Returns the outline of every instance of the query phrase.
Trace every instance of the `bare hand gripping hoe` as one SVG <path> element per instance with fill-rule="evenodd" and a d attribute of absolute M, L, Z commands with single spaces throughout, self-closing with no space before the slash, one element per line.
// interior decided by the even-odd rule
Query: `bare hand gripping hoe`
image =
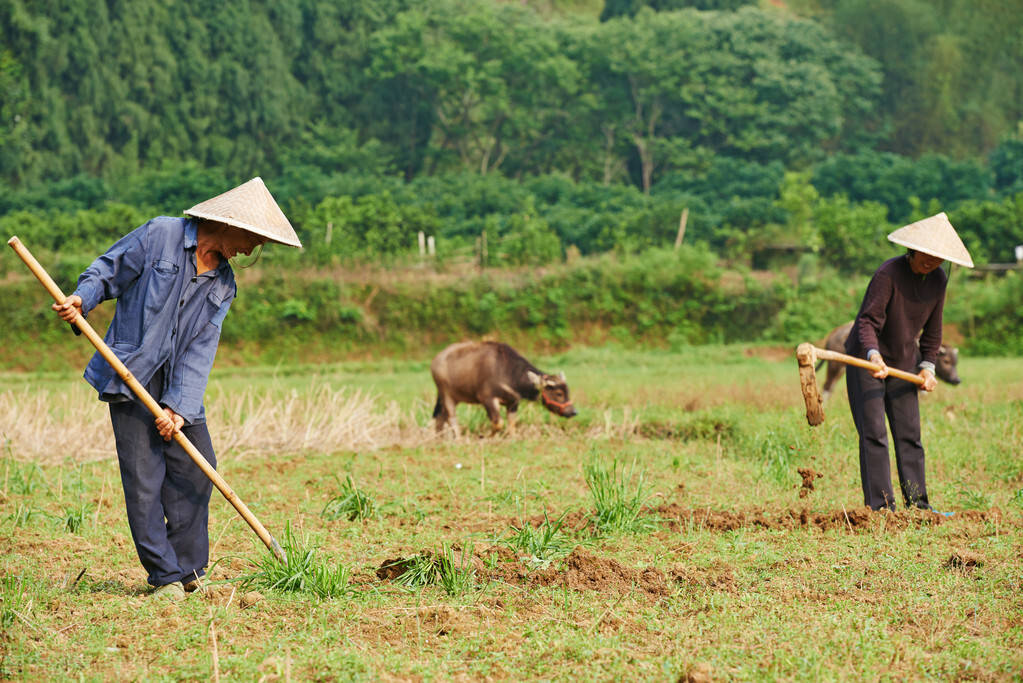
<path fill-rule="evenodd" d="M 880 370 L 881 366 L 866 360 L 838 352 L 820 348 L 808 343 L 802 343 L 795 349 L 799 369 L 801 388 L 806 406 L 806 415 L 809 425 L 814 426 L 821 424 L 824 420 L 822 400 L 816 380 L 815 365 L 818 360 L 826 360 L 835 361 L 870 370 Z M 920 376 L 889 367 L 888 372 L 890 376 L 899 378 L 917 385 L 922 385 L 924 381 Z"/>

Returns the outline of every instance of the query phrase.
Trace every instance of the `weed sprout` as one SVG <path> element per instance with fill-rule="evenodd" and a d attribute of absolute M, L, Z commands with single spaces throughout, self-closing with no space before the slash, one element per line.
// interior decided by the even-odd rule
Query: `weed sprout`
<path fill-rule="evenodd" d="M 87 504 L 83 504 L 76 508 L 67 508 L 62 519 L 64 528 L 69 532 L 75 534 L 79 533 L 84 525 L 87 518 L 89 510 Z"/>
<path fill-rule="evenodd" d="M 281 544 L 288 559 L 287 564 L 283 563 L 271 554 L 264 555 L 256 564 L 256 572 L 239 578 L 243 588 L 257 587 L 280 592 L 310 593 L 322 599 L 341 598 L 351 595 L 354 591 L 350 583 L 351 571 L 343 565 L 330 566 L 316 557 L 316 550 L 310 546 L 307 539 L 298 539 L 292 531 L 289 521 L 285 526 Z"/>
<path fill-rule="evenodd" d="M 373 499 L 367 494 L 356 486 L 349 474 L 345 481 L 340 483 L 341 493 L 333 498 L 326 504 L 321 512 L 321 517 L 331 521 L 345 518 L 349 521 L 362 520 L 375 515 L 377 511 L 377 507 Z"/>
<path fill-rule="evenodd" d="M 0 577 L 0 627 L 5 631 L 11 627 L 22 611 L 27 611 L 26 600 L 26 590 L 22 578 L 13 576 Z"/>
<path fill-rule="evenodd" d="M 404 570 L 394 581 L 399 584 L 414 589 L 433 584 L 439 585 L 448 595 L 459 595 L 476 588 L 476 573 L 471 564 L 472 552 L 471 545 L 462 548 L 460 557 L 456 557 L 455 548 L 444 543 L 439 553 L 424 552 L 404 561 Z"/>
<path fill-rule="evenodd" d="M 628 472 L 618 470 L 618 462 L 614 461 L 611 471 L 595 462 L 583 466 L 585 480 L 591 492 L 595 506 L 594 525 L 599 532 L 639 532 L 648 531 L 657 525 L 657 520 L 642 515 L 645 504 L 651 497 L 642 471 L 635 473 L 635 462 Z"/>
<path fill-rule="evenodd" d="M 539 527 L 535 528 L 527 524 L 520 528 L 511 526 L 511 535 L 504 542 L 512 548 L 529 555 L 527 562 L 537 569 L 549 566 L 552 561 L 566 555 L 571 549 L 572 544 L 562 529 L 565 513 L 552 523 L 545 508 L 544 513 L 544 521 Z"/>

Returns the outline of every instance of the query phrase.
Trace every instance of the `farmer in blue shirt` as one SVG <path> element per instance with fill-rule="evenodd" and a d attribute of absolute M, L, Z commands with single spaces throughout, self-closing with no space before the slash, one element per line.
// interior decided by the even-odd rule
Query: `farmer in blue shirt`
<path fill-rule="evenodd" d="M 209 555 L 208 506 L 213 484 L 171 437 L 179 429 L 215 468 L 216 460 L 205 421 L 203 398 L 220 337 L 221 326 L 237 290 L 229 259 L 240 253 L 248 255 L 268 241 L 301 248 L 299 238 L 259 177 L 187 210 L 185 218 L 160 217 L 152 219 L 118 241 L 83 272 L 72 295 L 53 307 L 63 320 L 72 321 L 77 313 L 86 314 L 107 299 L 117 299 L 116 311 L 105 338 L 106 343 L 161 406 L 165 414 L 156 420 L 100 354 L 93 355 L 84 376 L 109 405 L 130 528 L 139 558 L 157 595 L 176 601 L 200 586 Z"/>

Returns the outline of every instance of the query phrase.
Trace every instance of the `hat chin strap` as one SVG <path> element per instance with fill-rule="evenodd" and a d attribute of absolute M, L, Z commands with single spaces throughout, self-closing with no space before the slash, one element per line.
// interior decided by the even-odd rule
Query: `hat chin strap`
<path fill-rule="evenodd" d="M 255 247 L 252 254 L 249 255 L 246 262 L 242 262 L 241 258 L 235 257 L 237 267 L 241 269 L 246 269 L 255 265 L 260 259 L 265 243 L 261 243 Z"/>

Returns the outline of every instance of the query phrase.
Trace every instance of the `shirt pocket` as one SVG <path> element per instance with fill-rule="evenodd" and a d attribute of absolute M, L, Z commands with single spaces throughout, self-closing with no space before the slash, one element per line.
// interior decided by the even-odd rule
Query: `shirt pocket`
<path fill-rule="evenodd" d="M 224 302 L 220 296 L 215 292 L 210 292 L 207 296 L 207 300 L 206 304 L 210 323 L 220 329 L 230 307 L 230 301 Z"/>
<path fill-rule="evenodd" d="M 138 351 L 139 345 L 135 343 L 127 341 L 115 340 L 109 346 L 115 356 L 123 362 L 132 357 Z"/>
<path fill-rule="evenodd" d="M 162 275 L 176 275 L 181 268 L 174 262 L 162 259 L 157 259 L 152 262 L 153 270 Z"/>
<path fill-rule="evenodd" d="M 175 294 L 179 285 L 179 275 L 180 267 L 172 261 L 158 259 L 151 261 L 151 269 L 147 277 L 144 296 L 142 302 L 144 317 L 141 322 L 143 327 L 155 324 L 172 303 L 176 303 Z"/>

